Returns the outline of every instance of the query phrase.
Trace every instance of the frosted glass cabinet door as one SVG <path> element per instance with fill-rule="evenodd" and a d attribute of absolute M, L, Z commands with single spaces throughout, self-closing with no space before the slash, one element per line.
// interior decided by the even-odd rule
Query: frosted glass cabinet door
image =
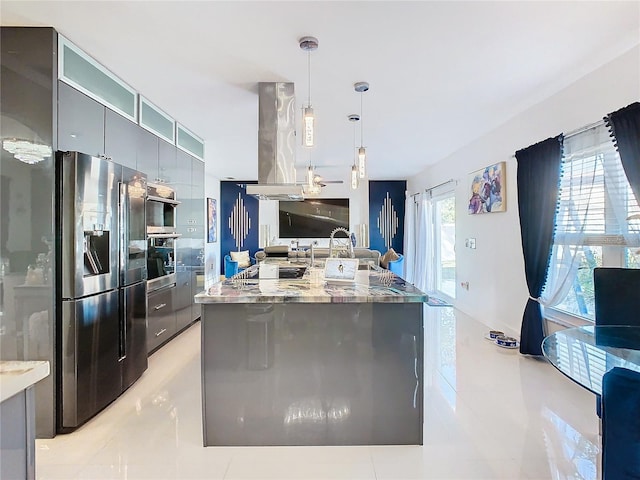
<path fill-rule="evenodd" d="M 90 56 L 59 34 L 58 59 L 59 77 L 65 82 L 85 93 L 92 98 L 125 116 L 133 121 L 137 121 L 137 93 L 130 87 Z"/>
<path fill-rule="evenodd" d="M 77 90 L 62 82 L 58 82 L 58 149 L 62 151 L 76 151 L 95 156 L 104 155 L 104 139 L 105 107 Z"/>

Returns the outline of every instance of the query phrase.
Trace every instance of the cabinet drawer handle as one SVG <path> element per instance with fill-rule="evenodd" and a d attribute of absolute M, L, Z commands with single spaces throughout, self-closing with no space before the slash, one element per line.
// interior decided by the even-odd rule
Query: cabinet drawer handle
<path fill-rule="evenodd" d="M 166 330 L 166 329 L 162 329 L 154 335 L 157 337 L 158 337 L 167 331 Z"/>
<path fill-rule="evenodd" d="M 156 311 L 161 309 L 165 307 L 166 305 L 166 303 L 162 303 L 157 305 L 154 307 L 154 311 L 155 309 Z"/>

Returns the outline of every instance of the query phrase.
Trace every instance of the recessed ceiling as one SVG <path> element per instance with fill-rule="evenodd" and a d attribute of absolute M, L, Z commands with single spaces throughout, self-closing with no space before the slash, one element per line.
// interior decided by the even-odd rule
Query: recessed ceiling
<path fill-rule="evenodd" d="M 369 159 L 368 172 L 372 179 L 402 179 L 417 173 L 565 87 L 640 43 L 640 1 L 505 2 L 298 1 L 294 2 L 193 1 L 69 1 L 1 1 L 0 10 L 1 25 L 52 26 L 206 141 L 206 160 L 219 178 L 257 179 L 257 83 L 261 81 L 294 81 L 299 110 L 308 97 L 307 53 L 301 51 L 298 40 L 307 34 L 319 38 L 319 48 L 311 54 L 311 99 L 317 118 L 317 148 L 298 150 L 296 163 L 302 167 L 313 162 L 322 176 L 347 180 L 353 157 L 353 129 L 346 115 L 360 112 L 360 94 L 354 92 L 354 82 L 369 81 L 371 89 L 363 95 L 363 131 Z"/>

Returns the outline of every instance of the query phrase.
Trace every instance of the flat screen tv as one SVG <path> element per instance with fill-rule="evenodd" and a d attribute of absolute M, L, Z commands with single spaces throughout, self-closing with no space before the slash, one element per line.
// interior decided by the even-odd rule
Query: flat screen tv
<path fill-rule="evenodd" d="M 349 229 L 349 198 L 339 199 L 309 199 L 302 201 L 279 201 L 279 238 L 329 238 L 332 231 L 338 227 Z"/>

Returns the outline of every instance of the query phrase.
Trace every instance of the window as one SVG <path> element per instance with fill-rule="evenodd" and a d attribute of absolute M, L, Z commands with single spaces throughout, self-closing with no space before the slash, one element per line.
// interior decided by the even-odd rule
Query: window
<path fill-rule="evenodd" d="M 594 319 L 594 302 L 593 269 L 600 266 L 615 267 L 640 268 L 640 221 L 627 219 L 640 211 L 625 174 L 618 154 L 604 124 L 600 124 L 583 132 L 564 138 L 564 153 L 554 243 L 548 276 L 543 295 L 546 304 L 559 311 L 592 320 Z"/>
<path fill-rule="evenodd" d="M 437 292 L 445 295 L 453 299 L 456 295 L 456 272 L 455 243 L 455 196 L 454 192 L 449 192 L 433 199 L 434 215 L 434 235 L 433 250 L 435 273 L 435 287 Z"/>

